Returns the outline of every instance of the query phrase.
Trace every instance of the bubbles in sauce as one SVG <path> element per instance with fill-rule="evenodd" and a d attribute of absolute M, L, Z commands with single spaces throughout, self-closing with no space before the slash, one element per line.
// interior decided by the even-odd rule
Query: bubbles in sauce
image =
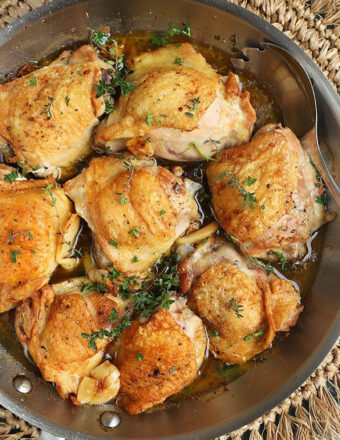
<path fill-rule="evenodd" d="M 179 393 L 167 399 L 166 403 L 156 408 L 161 409 L 178 401 L 192 397 L 212 396 L 226 388 L 227 384 L 234 380 L 270 355 L 270 349 L 240 366 L 228 366 L 210 356 L 205 361 L 197 378 L 190 386 L 185 388 Z M 279 104 L 276 100 L 272 86 L 261 82 L 251 74 L 236 71 L 240 78 L 243 89 L 249 91 L 251 98 L 251 102 L 256 111 L 257 117 L 254 131 L 267 123 L 283 122 Z M 313 234 L 308 245 L 308 254 L 297 266 L 296 270 L 289 269 L 283 273 L 285 278 L 292 280 L 298 285 L 302 298 L 306 301 L 306 295 L 312 285 L 321 254 L 324 231 L 324 227 L 321 232 Z M 213 217 L 210 202 L 211 197 L 204 173 L 205 162 L 190 164 L 180 163 L 184 171 L 184 175 L 202 184 L 202 188 L 196 197 L 200 207 L 203 225 L 212 221 Z M 13 326 L 14 315 L 13 311 L 0 315 L 0 342 L 14 357 L 18 359 L 31 369 L 38 370 L 24 357 L 24 352 L 16 338 Z M 171 42 L 177 42 L 190 41 L 216 69 L 220 75 L 226 75 L 231 68 L 230 55 L 215 47 L 187 38 L 174 37 Z M 150 33 L 120 33 L 112 36 L 119 44 L 124 46 L 123 51 L 127 57 L 136 55 L 150 49 Z M 58 267 L 51 279 L 51 283 L 62 281 L 68 278 L 87 275 L 83 259 L 72 274 Z M 84 223 L 78 241 L 78 248 L 82 248 L 84 254 L 91 255 L 92 239 L 90 230 Z M 64 170 L 61 181 L 66 181 L 74 172 L 79 173 L 92 157 L 96 156 L 95 151 L 92 156 L 77 165 L 77 169 Z M 158 164 L 170 168 L 177 163 L 158 160 Z M 56 55 L 39 63 L 39 66 L 47 65 Z M 280 273 L 280 266 L 274 265 L 276 270 Z M 279 336 L 274 343 L 274 349 L 280 338 Z"/>

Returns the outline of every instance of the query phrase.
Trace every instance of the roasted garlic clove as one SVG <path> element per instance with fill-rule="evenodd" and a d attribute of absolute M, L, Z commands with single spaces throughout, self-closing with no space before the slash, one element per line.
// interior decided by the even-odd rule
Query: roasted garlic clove
<path fill-rule="evenodd" d="M 117 394 L 120 387 L 119 370 L 108 360 L 107 360 L 90 371 L 90 376 L 87 376 L 82 379 L 79 385 L 77 395 L 77 400 L 82 404 L 92 404 L 94 405 L 103 404 L 114 398 Z"/>

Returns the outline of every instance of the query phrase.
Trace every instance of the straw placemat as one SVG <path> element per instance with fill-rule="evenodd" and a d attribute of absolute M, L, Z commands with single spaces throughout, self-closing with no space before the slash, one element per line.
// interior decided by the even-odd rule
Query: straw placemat
<path fill-rule="evenodd" d="M 334 439 L 340 436 L 340 339 L 320 366 L 300 388 L 278 406 L 252 423 L 230 434 L 221 437 L 220 440 L 239 440 L 243 439 L 256 440 L 305 440 Z M 340 0 L 229 0 L 238 4 L 263 17 L 291 38 L 304 49 L 309 56 L 318 64 L 335 88 L 340 92 Z M 40 434 L 39 430 L 13 415 L 10 411 L 0 407 L 0 440 L 39 439 Z M 0 0 L 0 28 L 19 18 L 31 10 L 50 2 L 52 0 Z"/>

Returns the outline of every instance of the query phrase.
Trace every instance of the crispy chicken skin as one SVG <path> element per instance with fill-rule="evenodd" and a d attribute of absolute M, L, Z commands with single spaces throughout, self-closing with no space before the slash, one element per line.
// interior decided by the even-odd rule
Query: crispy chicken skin
<path fill-rule="evenodd" d="M 197 150 L 208 156 L 212 156 L 217 149 L 239 145 L 249 140 L 256 117 L 255 112 L 249 101 L 249 93 L 241 91 L 238 77 L 231 72 L 227 78 L 222 78 L 190 44 L 185 43 L 180 46 L 170 45 L 151 52 L 147 52 L 129 60 L 128 67 L 134 71 L 126 79 L 138 84 L 128 96 L 121 97 L 116 108 L 99 127 L 95 142 L 97 146 L 109 147 L 114 150 L 120 150 L 125 144 L 135 154 L 154 155 L 171 160 L 191 161 L 203 159 Z M 181 66 L 175 63 L 176 58 L 182 61 Z M 192 141 L 196 143 L 197 148 L 191 145 Z M 151 114 L 153 119 L 147 118 L 147 114 Z"/>
<path fill-rule="evenodd" d="M 58 168 L 70 168 L 76 161 L 85 157 L 91 152 L 90 142 L 92 130 L 99 122 L 98 117 L 104 113 L 105 107 L 103 97 L 96 98 L 93 85 L 99 82 L 104 68 L 108 66 L 104 61 L 100 60 L 92 48 L 85 45 L 73 52 L 68 51 L 63 53 L 56 61 L 49 65 L 8 83 L 0 85 L 0 148 L 9 161 L 18 161 L 31 168 L 42 167 L 34 173 L 38 175 L 53 175 L 57 178 Z M 15 157 L 8 157 L 11 150 Z"/>
<path fill-rule="evenodd" d="M 267 276 L 261 269 L 252 269 L 247 266 L 246 261 L 231 245 L 221 238 L 212 237 L 204 244 L 198 245 L 191 255 L 184 260 L 179 269 L 180 273 L 180 289 L 184 294 L 190 290 L 188 303 L 190 308 L 201 317 L 206 324 L 209 331 L 210 349 L 214 356 L 231 364 L 241 364 L 269 347 L 275 336 L 275 331 L 288 331 L 296 322 L 303 308 L 300 304 L 300 296 L 289 281 L 279 279 L 274 275 Z"/>
<path fill-rule="evenodd" d="M 27 298 L 48 282 L 49 278 L 59 263 L 67 269 L 72 269 L 76 263 L 76 258 L 70 258 L 70 244 L 66 245 L 65 240 L 73 244 L 79 228 L 80 220 L 76 214 L 72 214 L 72 204 L 61 189 L 55 183 L 53 178 L 41 180 L 18 180 L 11 183 L 0 179 L 0 313 L 15 307 L 18 302 Z M 64 235 L 65 241 L 60 234 L 60 227 Z M 50 186 L 50 191 L 45 189 Z M 58 213 L 59 220 L 55 214 Z"/>
<path fill-rule="evenodd" d="M 60 283 L 53 286 L 45 285 L 41 290 L 34 293 L 32 297 L 17 307 L 15 322 L 17 336 L 22 344 L 27 346 L 29 352 L 45 380 L 55 382 L 58 393 L 65 399 L 72 394 L 73 403 L 81 403 L 82 398 L 77 394 L 78 388 L 84 378 L 94 378 L 93 370 L 101 363 L 104 355 L 104 350 L 108 343 L 108 339 L 97 339 L 97 350 L 88 347 L 88 339 L 82 338 L 81 333 L 90 334 L 94 331 L 98 331 L 100 327 L 108 328 L 110 313 L 113 306 L 120 314 L 122 310 L 122 303 L 120 299 L 108 294 L 93 292 L 80 292 L 83 284 L 90 281 L 86 278 L 79 278 Z M 103 388 L 103 382 L 98 380 L 97 396 L 91 396 L 98 399 Z M 114 376 L 118 379 L 119 375 L 116 371 Z M 115 396 L 111 395 L 107 401 Z"/>
<path fill-rule="evenodd" d="M 118 354 L 116 363 L 121 375 L 121 388 L 118 403 L 130 414 L 138 414 L 162 402 L 171 395 L 180 391 L 194 380 L 203 359 L 206 346 L 206 337 L 202 321 L 189 310 L 182 299 L 179 304 L 172 304 L 169 311 L 161 309 L 145 323 L 139 323 L 136 319 L 128 329 L 123 331 L 121 348 Z"/>
<path fill-rule="evenodd" d="M 213 208 L 220 223 L 227 233 L 233 237 L 244 254 L 270 260 L 279 258 L 272 251 L 285 254 L 288 261 L 302 257 L 305 252 L 305 245 L 313 232 L 332 219 L 333 215 L 327 215 L 322 204 L 316 202 L 316 197 L 323 193 L 324 189 L 318 180 L 307 154 L 302 148 L 300 142 L 289 128 L 283 128 L 279 125 L 270 124 L 260 129 L 248 144 L 221 152 L 221 158 L 218 162 L 210 163 L 207 168 L 207 176 L 212 195 Z M 225 173 L 232 173 L 233 180 L 238 179 L 245 191 L 253 193 L 257 200 L 252 207 L 249 202 L 242 210 L 244 199 L 240 192 L 230 179 L 230 175 Z M 245 183 L 249 177 L 257 180 L 249 186 Z"/>
<path fill-rule="evenodd" d="M 161 255 L 169 250 L 176 238 L 185 232 L 191 221 L 198 218 L 198 211 L 196 203 L 187 187 L 188 181 L 184 181 L 162 167 L 157 167 L 151 159 L 137 159 L 131 156 L 120 158 L 111 156 L 92 159 L 88 168 L 75 178 L 67 182 L 64 187 L 66 192 L 75 203 L 76 210 L 87 222 L 94 234 L 95 240 L 95 258 L 99 267 L 106 268 L 111 261 L 117 270 L 124 272 L 142 272 L 151 267 Z"/>

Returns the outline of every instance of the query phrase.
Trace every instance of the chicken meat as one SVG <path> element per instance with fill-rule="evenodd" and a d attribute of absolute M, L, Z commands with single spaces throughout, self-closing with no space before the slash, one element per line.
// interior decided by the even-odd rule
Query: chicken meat
<path fill-rule="evenodd" d="M 203 160 L 205 156 L 211 156 L 217 151 L 226 147 L 237 146 L 249 141 L 256 117 L 255 112 L 250 103 L 248 92 L 243 92 L 237 75 L 229 73 L 228 77 L 221 77 L 190 44 L 170 45 L 151 52 L 144 53 L 128 61 L 128 67 L 134 71 L 126 78 L 137 85 L 129 95 L 122 95 L 115 110 L 98 127 L 95 143 L 98 148 L 109 148 L 114 151 L 122 149 L 125 145 L 135 154 L 153 155 L 170 160 L 183 161 L 194 161 Z"/>
<path fill-rule="evenodd" d="M 104 97 L 96 98 L 95 84 L 99 82 L 102 76 L 103 69 L 110 67 L 107 63 L 101 60 L 90 46 L 84 45 L 74 51 L 65 51 L 51 64 L 5 84 L 0 84 L 0 150 L 8 161 L 17 162 L 22 166 L 33 172 L 38 176 L 52 175 L 57 177 L 61 169 L 66 171 L 75 166 L 76 162 L 89 155 L 91 151 L 91 137 L 93 128 L 99 123 L 98 117 L 104 113 L 105 108 Z"/>
<path fill-rule="evenodd" d="M 101 328 L 108 329 L 111 325 L 108 319 L 113 308 L 120 314 L 123 310 L 123 304 L 121 300 L 109 292 L 105 294 L 94 291 L 85 291 L 84 287 L 90 282 L 87 278 L 70 279 L 70 280 L 54 285 L 46 285 L 17 307 L 15 322 L 17 336 L 22 344 L 27 347 L 29 353 L 41 372 L 44 379 L 55 383 L 58 393 L 64 398 L 71 397 L 75 404 L 87 403 L 102 404 L 114 398 L 120 388 L 119 373 L 116 367 L 108 361 L 103 362 L 105 349 L 109 343 L 108 338 L 96 339 L 96 350 L 88 346 L 88 338 L 83 337 L 84 334 L 90 335 Z"/>
<path fill-rule="evenodd" d="M 72 204 L 53 178 L 41 180 L 16 180 L 12 182 L 0 179 L 0 312 L 6 311 L 16 306 L 18 302 L 27 298 L 49 281 L 50 277 L 59 263 L 67 270 L 72 270 L 77 263 L 77 259 L 72 257 L 73 248 L 80 225 L 80 219 L 77 215 L 72 213 Z M 5 172 L 3 167 L 4 178 L 13 174 Z"/>
<path fill-rule="evenodd" d="M 279 278 L 273 274 L 268 275 L 256 264 L 256 260 L 246 260 L 232 245 L 221 238 L 212 236 L 205 243 L 192 248 L 192 252 L 181 264 L 179 268 L 180 278 L 180 292 L 185 293 L 189 292 L 188 305 L 205 323 L 209 332 L 210 350 L 215 357 L 231 364 L 240 364 L 250 359 L 270 346 L 277 331 L 288 331 L 296 322 L 303 308 L 300 304 L 300 296 L 293 286 L 291 282 Z"/>
<path fill-rule="evenodd" d="M 80 216 L 86 220 L 94 235 L 94 254 L 98 267 L 107 268 L 111 262 L 116 269 L 125 273 L 129 272 L 138 273 L 145 271 L 153 265 L 161 255 L 168 251 L 176 239 L 185 232 L 192 220 L 196 220 L 199 216 L 197 205 L 193 198 L 193 193 L 198 189 L 197 185 L 189 180 L 184 181 L 164 168 L 155 165 L 154 161 L 146 158 L 140 159 L 131 156 L 117 157 L 112 156 L 93 159 L 87 168 L 79 175 L 66 183 L 64 187 L 66 192 L 75 203 L 76 210 Z"/>
<path fill-rule="evenodd" d="M 333 219 L 335 215 L 326 213 L 323 203 L 324 188 L 307 154 L 294 134 L 289 128 L 284 128 L 280 125 L 269 124 L 261 128 L 249 143 L 241 146 L 223 151 L 218 162 L 210 163 L 207 168 L 207 176 L 212 195 L 212 203 L 217 218 L 224 229 L 240 247 L 241 251 L 246 255 L 274 261 L 282 257 L 287 260 L 294 260 L 302 257 L 306 250 L 306 244 L 313 232 L 320 228 L 323 224 Z"/>
<path fill-rule="evenodd" d="M 130 414 L 138 414 L 164 401 L 167 397 L 180 391 L 194 380 L 204 359 L 207 342 L 205 331 L 202 321 L 187 308 L 185 298 L 179 298 L 171 305 L 169 310 L 161 309 L 151 317 L 148 321 L 143 323 L 135 320 L 129 328 L 123 331 L 121 347 L 116 362 L 121 375 L 121 386 L 118 403 Z"/>

